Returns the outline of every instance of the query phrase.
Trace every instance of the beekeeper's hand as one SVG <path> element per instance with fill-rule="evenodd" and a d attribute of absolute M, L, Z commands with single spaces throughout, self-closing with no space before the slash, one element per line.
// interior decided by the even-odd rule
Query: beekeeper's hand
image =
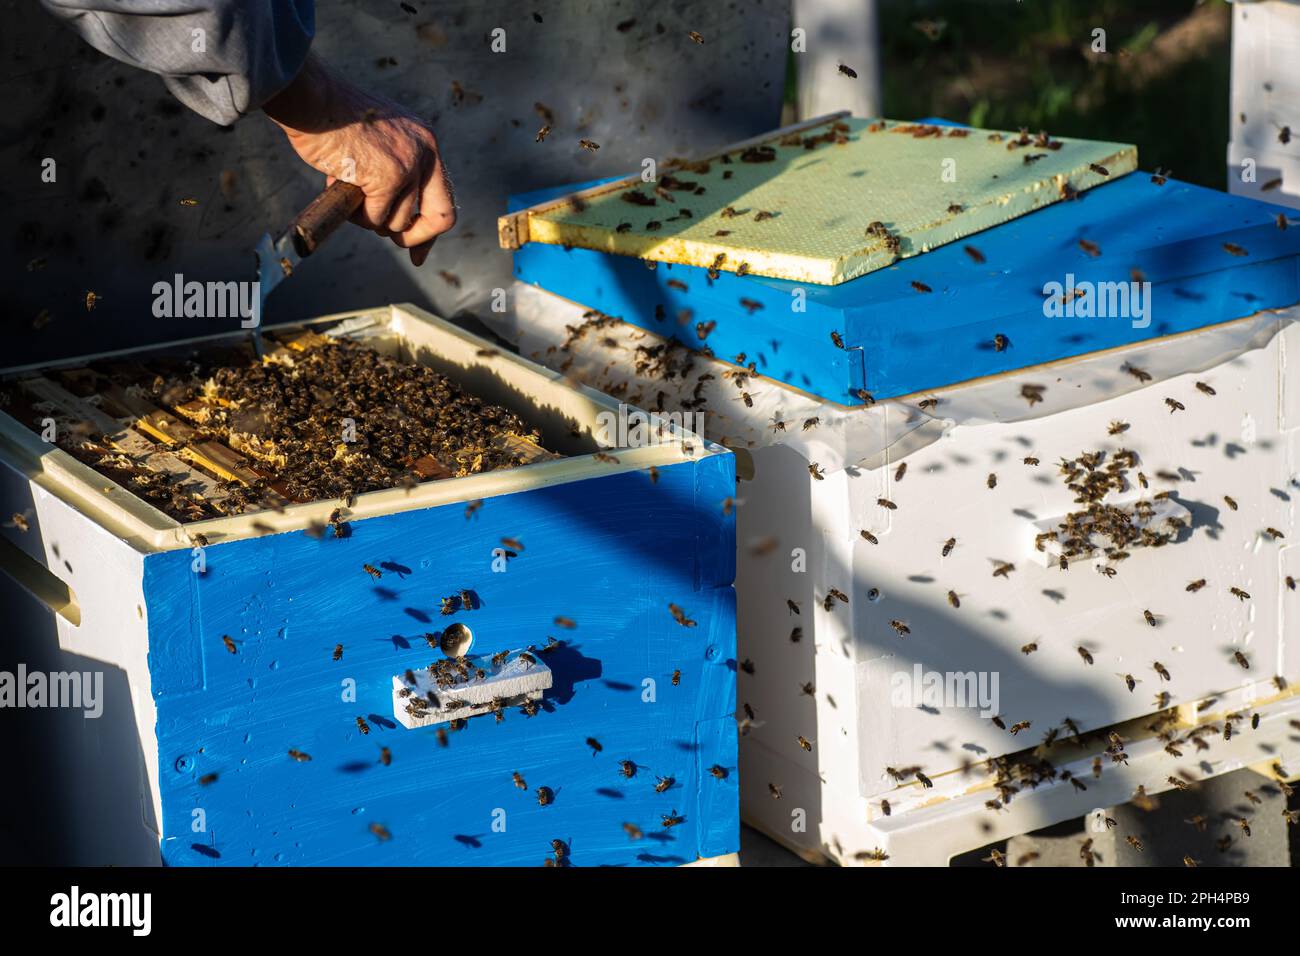
<path fill-rule="evenodd" d="M 341 178 L 360 187 L 366 197 L 351 220 L 408 249 L 412 263 L 418 267 L 425 261 L 436 237 L 452 228 L 456 221 L 454 194 L 434 134 L 422 120 L 398 104 L 357 89 L 326 69 L 314 56 L 310 56 L 291 84 L 263 105 L 264 112 L 284 130 L 292 147 L 307 164 L 326 174 L 328 183 Z"/>

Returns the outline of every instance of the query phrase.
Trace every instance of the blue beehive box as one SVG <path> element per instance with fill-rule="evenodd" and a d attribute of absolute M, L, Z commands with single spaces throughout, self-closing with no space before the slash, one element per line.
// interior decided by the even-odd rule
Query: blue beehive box
<path fill-rule="evenodd" d="M 528 242 L 514 253 L 517 279 L 730 361 L 742 353 L 765 376 L 846 406 L 920 393 L 970 380 L 1187 331 L 1289 304 L 1300 298 L 1300 228 L 1279 229 L 1277 218 L 1290 210 L 1143 173 L 1133 173 L 1041 210 L 833 287 L 722 271 L 713 278 L 701 267 L 660 263 L 652 270 L 639 260 L 578 248 Z M 1136 281 L 1146 312 L 1130 321 L 1062 321 L 1051 313 L 1052 301 L 1068 297 L 1069 316 L 1082 315 L 1087 300 L 1072 297 L 1072 289 L 1117 282 L 1127 289 Z M 586 183 L 512 197 L 514 211 L 595 184 Z M 699 320 L 716 322 L 702 341 L 693 328 Z M 687 324 L 677 322 L 684 309 L 691 313 Z"/>
<path fill-rule="evenodd" d="M 541 865 L 561 849 L 562 865 L 675 865 L 737 851 L 733 516 L 721 503 L 735 491 L 732 455 L 680 428 L 641 448 L 602 447 L 621 406 L 410 307 L 398 306 L 346 318 L 376 347 L 447 372 L 481 397 L 510 406 L 540 428 L 552 458 L 513 468 L 265 512 L 180 524 L 108 481 L 6 415 L 0 469 L 6 512 L 27 514 L 23 529 L 5 527 L 5 554 L 20 552 L 27 589 L 12 611 L 58 631 L 59 646 L 116 667 L 127 677 L 104 704 L 104 720 L 75 721 L 54 753 L 118 751 L 135 757 L 84 784 L 75 863 L 143 862 L 121 848 L 139 833 L 169 865 Z M 393 678 L 448 660 L 441 637 L 454 624 L 467 629 L 469 673 L 497 674 L 499 653 L 547 676 L 527 700 L 509 695 L 463 722 L 407 728 Z M 61 402 L 57 370 L 26 370 L 17 379 Z M 321 533 L 332 509 L 343 507 L 345 534 Z M 444 614 L 444 596 L 472 594 Z"/>

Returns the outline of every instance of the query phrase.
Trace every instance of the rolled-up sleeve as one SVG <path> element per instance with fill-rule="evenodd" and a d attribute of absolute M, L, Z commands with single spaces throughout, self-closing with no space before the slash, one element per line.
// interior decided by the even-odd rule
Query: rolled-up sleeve
<path fill-rule="evenodd" d="M 314 34 L 314 0 L 40 0 L 47 10 L 70 25 L 83 39 L 98 50 L 128 64 L 160 75 L 173 95 L 190 108 L 218 124 L 229 125 L 260 106 L 290 83 L 304 63 Z"/>

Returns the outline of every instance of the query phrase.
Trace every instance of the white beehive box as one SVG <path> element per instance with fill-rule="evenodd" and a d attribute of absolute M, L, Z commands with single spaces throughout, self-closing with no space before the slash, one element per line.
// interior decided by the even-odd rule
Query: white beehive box
<path fill-rule="evenodd" d="M 1300 4 L 1287 0 L 1266 0 L 1262 2 L 1236 2 L 1232 4 L 1232 66 L 1227 179 L 1229 192 L 1300 208 Z"/>
<path fill-rule="evenodd" d="M 845 862 L 869 861 L 878 846 L 896 863 L 937 863 L 996 839 L 1128 799 L 1139 785 L 1156 794 L 1181 770 L 1202 777 L 1266 758 L 1295 766 L 1300 753 L 1286 721 L 1295 717 L 1300 595 L 1287 589 L 1286 576 L 1300 577 L 1296 503 L 1300 498 L 1300 390 L 1292 370 L 1300 337 L 1294 313 L 1262 314 L 1206 330 L 946 388 L 865 409 L 846 409 L 766 379 L 746 384 L 753 406 L 739 402 L 725 363 L 700 357 L 675 384 L 629 369 L 629 356 L 662 340 L 619 322 L 582 336 L 583 307 L 517 283 L 520 348 L 632 402 L 649 402 L 666 388 L 665 408 L 696 395 L 710 408 L 708 434 L 737 451 L 739 688 L 743 817 L 793 848 Z M 1035 524 L 1076 508 L 1055 467 L 1058 459 L 1124 447 L 1137 453 L 1151 487 L 1132 496 L 1176 492 L 1159 506 L 1190 512 L 1191 534 L 1162 548 L 1138 548 L 1108 577 L 1095 570 L 1108 562 L 1077 560 L 1064 572 L 1034 551 Z M 1092 760 L 1106 749 L 1104 729 L 1120 725 L 1126 740 L 1141 736 L 1163 690 L 1186 730 L 1241 708 L 1264 713 L 1261 728 L 1179 761 L 1152 739 L 1128 745 L 1129 761 L 1092 777 Z M 984 803 L 998 795 L 982 770 L 963 773 L 963 765 L 1035 748 L 1049 728 L 1068 739 L 1067 717 L 1085 734 L 1084 744 L 1047 753 L 1059 770 L 1072 766 L 1083 789 L 1063 780 L 1028 789 L 995 814 Z M 912 694 L 914 667 L 923 675 L 961 673 L 996 680 L 1001 729 L 978 710 Z M 887 770 L 919 767 L 935 786 L 926 790 L 910 772 L 900 784 Z M 1024 385 L 1044 386 L 1042 402 L 1031 405 L 1021 396 Z M 1142 384 L 1123 367 L 1136 365 L 1154 378 Z M 992 576 L 997 561 L 1016 565 L 1007 578 Z M 922 397 L 940 399 L 931 411 L 916 408 Z M 844 591 L 849 602 L 826 598 L 832 587 Z M 1128 424 L 1122 435 L 1107 433 L 1115 420 Z M 910 630 L 901 638 L 889 624 L 897 619 Z M 1187 584 L 1205 578 L 1205 588 L 1189 594 Z M 1186 406 L 1171 413 L 1166 396 Z"/>

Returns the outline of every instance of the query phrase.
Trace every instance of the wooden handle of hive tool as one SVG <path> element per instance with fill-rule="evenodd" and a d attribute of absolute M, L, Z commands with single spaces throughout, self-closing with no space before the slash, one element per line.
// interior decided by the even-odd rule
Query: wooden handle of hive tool
<path fill-rule="evenodd" d="M 361 204 L 364 194 L 360 187 L 342 180 L 336 180 L 301 212 L 292 225 L 296 250 L 301 257 L 309 256 L 342 224 L 347 221 Z"/>

